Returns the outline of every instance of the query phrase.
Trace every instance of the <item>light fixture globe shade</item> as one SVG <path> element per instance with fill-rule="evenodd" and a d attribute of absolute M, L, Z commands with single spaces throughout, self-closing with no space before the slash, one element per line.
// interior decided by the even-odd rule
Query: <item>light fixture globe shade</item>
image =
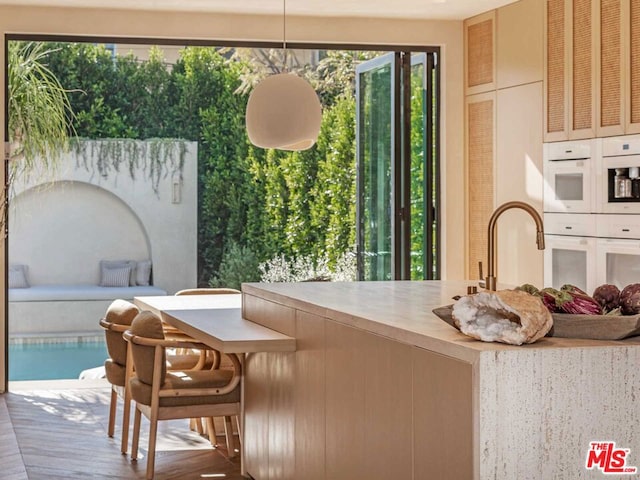
<path fill-rule="evenodd" d="M 316 93 L 309 83 L 295 74 L 285 73 L 269 76 L 262 80 L 253 90 L 248 100 L 246 112 L 246 126 L 249 139 L 253 144 L 259 147 L 295 151 L 308 149 L 314 145 L 319 134 L 322 116 L 320 103 Z"/>

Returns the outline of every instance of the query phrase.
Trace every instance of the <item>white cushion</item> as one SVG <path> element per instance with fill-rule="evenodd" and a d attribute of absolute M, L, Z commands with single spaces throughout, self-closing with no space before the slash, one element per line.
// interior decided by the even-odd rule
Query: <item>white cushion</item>
<path fill-rule="evenodd" d="M 151 260 L 146 260 L 137 262 L 136 269 L 136 284 L 140 286 L 147 286 L 150 284 L 151 264 Z"/>
<path fill-rule="evenodd" d="M 121 266 L 110 267 L 103 267 L 102 272 L 100 286 L 107 287 L 125 287 L 129 285 L 129 283 L 131 272 L 131 267 L 126 265 Z"/>
<path fill-rule="evenodd" d="M 9 266 L 8 284 L 8 288 L 29 288 L 30 286 L 27 279 L 27 265 L 14 264 Z"/>
<path fill-rule="evenodd" d="M 167 295 L 166 291 L 156 287 L 151 286 L 121 287 L 103 287 L 96 285 L 85 284 L 83 285 L 35 285 L 30 288 L 14 289 L 9 289 L 9 302 L 16 302 L 61 301 L 78 301 L 111 300 L 118 298 L 130 300 L 137 296 L 158 296 Z"/>
<path fill-rule="evenodd" d="M 104 276 L 104 269 L 107 268 L 126 266 L 130 267 L 130 274 L 128 282 L 129 286 L 136 286 L 136 268 L 137 262 L 132 260 L 100 260 L 100 272 L 101 278 L 100 285 L 102 285 L 102 279 Z"/>

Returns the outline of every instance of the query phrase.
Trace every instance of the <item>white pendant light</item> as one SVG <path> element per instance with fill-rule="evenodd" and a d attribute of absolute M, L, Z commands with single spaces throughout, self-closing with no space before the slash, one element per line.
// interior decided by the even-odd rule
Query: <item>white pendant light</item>
<path fill-rule="evenodd" d="M 293 151 L 304 150 L 314 146 L 320 130 L 322 115 L 321 107 L 317 94 L 308 82 L 293 73 L 282 73 L 267 77 L 260 82 L 253 90 L 248 100 L 246 112 L 246 126 L 249 139 L 253 144 L 259 147 Z M 286 70 L 286 0 L 283 0 L 283 45 Z"/>

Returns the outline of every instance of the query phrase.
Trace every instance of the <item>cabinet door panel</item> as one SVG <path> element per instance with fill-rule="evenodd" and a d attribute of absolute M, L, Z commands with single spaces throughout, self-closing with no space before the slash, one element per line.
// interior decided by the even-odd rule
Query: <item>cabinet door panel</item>
<path fill-rule="evenodd" d="M 465 42 L 465 56 L 466 60 L 465 91 L 467 95 L 490 91 L 495 89 L 496 83 L 496 49 L 495 34 L 496 28 L 495 11 L 491 11 L 464 21 Z"/>
<path fill-rule="evenodd" d="M 425 479 L 469 480 L 474 478 L 473 449 L 474 440 L 473 429 L 473 366 L 468 363 L 418 348 L 413 348 L 414 442 L 414 479 Z"/>
<path fill-rule="evenodd" d="M 567 119 L 568 103 L 568 92 L 567 49 L 567 18 L 565 4 L 565 0 L 547 0 L 546 5 L 545 36 L 546 41 L 545 50 L 545 135 L 545 141 L 568 140 L 568 123 Z"/>
<path fill-rule="evenodd" d="M 599 98 L 597 102 L 597 136 L 623 135 L 625 126 L 624 113 L 624 40 L 622 18 L 622 10 L 623 4 L 622 0 L 598 0 L 597 5 L 599 9 L 598 20 L 595 26 L 597 31 L 596 37 L 600 39 L 597 43 L 597 73 Z"/>
<path fill-rule="evenodd" d="M 325 318 L 304 312 L 296 311 L 296 341 L 297 345 L 295 379 L 295 436 L 296 478 L 312 480 L 325 478 L 325 444 L 326 440 L 325 429 Z"/>
<path fill-rule="evenodd" d="M 364 373 L 367 360 L 365 353 L 365 334 L 361 331 L 332 322 L 328 320 L 325 327 L 326 339 L 326 478 L 334 480 L 366 479 L 365 463 L 372 452 L 367 452 L 365 448 L 365 377 Z"/>
<path fill-rule="evenodd" d="M 367 452 L 393 451 L 394 455 L 368 455 L 366 465 L 366 479 L 386 480 L 391 478 L 404 479 L 412 479 L 412 398 L 410 393 L 412 389 L 411 347 L 368 333 L 365 338 L 366 365 L 365 372 L 365 448 Z"/>
<path fill-rule="evenodd" d="M 571 37 L 571 83 L 569 135 L 569 139 L 591 138 L 595 136 L 594 122 L 595 116 L 595 46 L 593 21 L 595 0 L 571 0 L 571 18 L 572 22 Z"/>
<path fill-rule="evenodd" d="M 487 262 L 487 240 L 486 227 L 494 208 L 494 190 L 495 130 L 495 93 L 482 94 L 466 97 L 466 129 L 467 177 L 468 193 L 467 218 L 468 228 L 467 249 L 468 253 L 467 268 L 468 278 L 478 278 L 478 262 L 482 261 L 486 272 Z"/>

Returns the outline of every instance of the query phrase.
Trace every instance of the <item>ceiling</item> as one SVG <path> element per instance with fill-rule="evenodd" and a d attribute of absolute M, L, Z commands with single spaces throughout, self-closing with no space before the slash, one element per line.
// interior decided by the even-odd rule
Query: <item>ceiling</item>
<path fill-rule="evenodd" d="M 317 16 L 362 17 L 461 20 L 513 2 L 517 0 L 286 0 L 287 15 Z M 236 13 L 249 14 L 280 14 L 283 10 L 283 0 L 105 0 L 0 0 L 0 5 L 45 6 L 53 6 L 87 8 L 91 7 L 175 11 Z"/>

